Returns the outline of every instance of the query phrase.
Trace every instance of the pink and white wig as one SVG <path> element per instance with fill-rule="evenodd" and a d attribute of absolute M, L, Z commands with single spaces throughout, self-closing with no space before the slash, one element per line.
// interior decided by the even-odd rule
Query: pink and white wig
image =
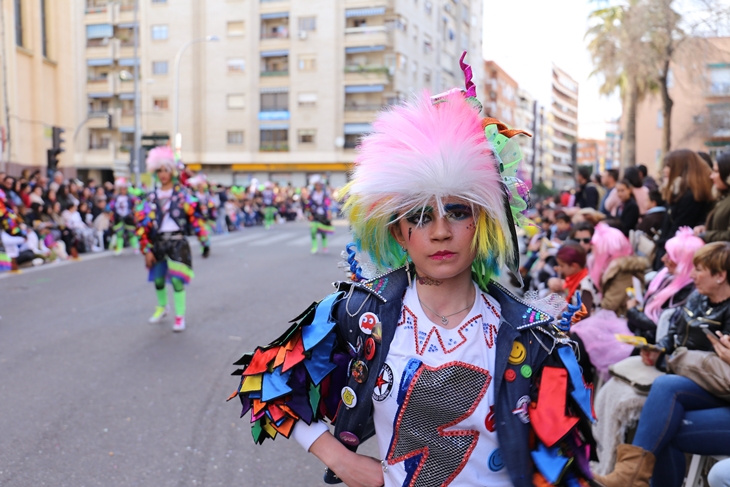
<path fill-rule="evenodd" d="M 155 174 L 161 167 L 167 167 L 172 172 L 173 176 L 177 176 L 178 172 L 174 154 L 171 148 L 167 146 L 161 146 L 151 149 L 148 155 L 146 162 L 148 172 Z"/>
<path fill-rule="evenodd" d="M 647 291 L 647 298 L 653 295 L 644 311 L 647 316 L 657 323 L 662 310 L 662 305 L 680 290 L 692 281 L 690 275 L 693 269 L 693 257 L 696 251 L 704 245 L 704 241 L 698 237 L 694 236 L 692 229 L 688 227 L 681 227 L 674 236 L 666 242 L 665 247 L 667 255 L 676 265 L 673 281 L 661 290 L 657 291 L 669 272 L 666 267 L 660 270 L 651 282 Z"/>
<path fill-rule="evenodd" d="M 589 271 L 593 283 L 601 290 L 601 278 L 611 262 L 618 258 L 633 255 L 633 249 L 627 237 L 619 230 L 609 226 L 604 223 L 599 223 L 595 228 L 594 234 L 591 240 L 594 258 L 592 266 Z"/>
<path fill-rule="evenodd" d="M 196 189 L 202 184 L 206 184 L 207 186 L 207 179 L 205 175 L 201 173 L 198 174 L 192 177 L 187 180 L 187 185 L 191 187 Z"/>
<path fill-rule="evenodd" d="M 341 198 L 345 200 L 344 209 L 352 227 L 355 240 L 360 250 L 367 252 L 376 265 L 392 269 L 405 264 L 407 257 L 390 233 L 390 225 L 415 210 L 431 206 L 440 214 L 444 215 L 444 198 L 458 197 L 473 206 L 477 230 L 473 244 L 477 255 L 472 269 L 480 284 L 485 284 L 504 265 L 513 248 L 505 203 L 506 191 L 496 163 L 491 144 L 487 141 L 478 111 L 460 92 L 447 94 L 435 104 L 426 92 L 406 103 L 380 113 L 372 127 L 372 132 L 363 139 L 359 147 L 351 182 L 342 191 Z"/>

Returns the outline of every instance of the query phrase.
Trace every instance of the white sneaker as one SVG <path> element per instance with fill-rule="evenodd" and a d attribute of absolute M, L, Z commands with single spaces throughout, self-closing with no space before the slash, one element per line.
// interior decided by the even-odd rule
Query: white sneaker
<path fill-rule="evenodd" d="M 164 307 L 157 306 L 155 311 L 153 315 L 148 319 L 149 323 L 154 323 L 152 324 L 158 323 L 165 317 L 166 317 L 169 311 L 169 307 L 166 306 Z"/>
<path fill-rule="evenodd" d="M 185 323 L 185 319 L 184 316 L 176 316 L 175 321 L 173 325 L 173 331 L 175 332 L 179 332 L 184 331 L 186 327 Z"/>

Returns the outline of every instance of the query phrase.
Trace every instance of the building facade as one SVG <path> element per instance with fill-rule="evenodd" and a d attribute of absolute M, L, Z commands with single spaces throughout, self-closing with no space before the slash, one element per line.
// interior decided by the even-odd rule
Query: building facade
<path fill-rule="evenodd" d="M 590 166 L 593 170 L 593 174 L 598 174 L 605 168 L 607 140 L 599 139 L 578 139 L 577 146 L 577 166 Z"/>
<path fill-rule="evenodd" d="M 494 61 L 485 61 L 483 98 L 484 113 L 486 116 L 498 119 L 509 126 L 514 126 L 516 121 L 518 105 L 518 83 Z"/>
<path fill-rule="evenodd" d="M 33 170 L 44 168 L 47 164 L 47 151 L 52 145 L 52 127 L 56 126 L 64 130 L 62 147 L 65 151 L 58 157 L 60 169 L 73 175 L 73 160 L 71 156 L 74 151 L 73 133 L 76 127 L 76 122 L 73 92 L 76 84 L 74 28 L 77 3 L 69 0 L 16 0 L 3 2 L 2 20 L 5 36 L 0 41 L 0 76 L 2 82 L 0 96 L 0 169 L 16 176 L 26 169 Z"/>
<path fill-rule="evenodd" d="M 606 145 L 605 165 L 604 169 L 619 169 L 621 165 L 622 133 L 620 120 L 611 120 L 606 123 L 605 141 Z"/>
<path fill-rule="evenodd" d="M 179 124 L 183 161 L 193 169 L 205 171 L 211 180 L 225 184 L 245 184 L 252 178 L 304 184 L 309 174 L 329 174 L 333 185 L 341 185 L 355 157 L 354 149 L 380 109 L 427 89 L 434 94 L 464 83 L 458 61 L 462 50 L 467 50 L 477 78 L 481 76 L 481 0 L 457 3 L 451 0 L 315 0 L 306 3 L 287 0 L 263 0 L 257 3 L 243 0 L 139 0 L 139 52 L 136 61 L 132 52 L 133 12 L 130 1 L 88 0 L 83 22 L 83 67 L 87 82 L 81 93 L 80 117 L 91 118 L 78 139 L 87 141 L 76 155 L 76 165 L 92 174 L 103 171 L 122 174 L 128 171 L 134 123 L 133 63 L 140 63 L 142 135 L 162 141 L 173 137 L 175 56 L 185 43 L 217 35 L 219 42 L 197 42 L 183 52 L 179 70 Z"/>
<path fill-rule="evenodd" d="M 552 89 L 550 113 L 552 117 L 550 121 L 553 133 L 552 138 L 553 145 L 551 153 L 553 157 L 552 166 L 552 178 L 553 188 L 558 190 L 574 188 L 574 170 L 571 151 L 573 144 L 577 143 L 578 131 L 578 83 L 564 71 L 557 66 L 553 66 L 552 73 Z"/>
<path fill-rule="evenodd" d="M 730 148 L 730 37 L 704 39 L 694 39 L 684 44 L 671 67 L 669 93 L 674 103 L 671 118 L 671 149 L 688 149 L 707 152 L 714 155 Z M 662 102 L 659 96 L 649 95 L 641 101 L 637 110 L 636 151 L 636 164 L 645 164 L 652 175 L 660 174 L 664 154 L 662 149 L 663 131 Z"/>

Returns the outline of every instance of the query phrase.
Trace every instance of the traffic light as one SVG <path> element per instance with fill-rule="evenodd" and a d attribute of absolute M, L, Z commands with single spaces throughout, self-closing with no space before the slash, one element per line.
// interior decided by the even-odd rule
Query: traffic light
<path fill-rule="evenodd" d="M 52 148 L 57 154 L 65 151 L 62 145 L 65 141 L 62 137 L 62 135 L 66 130 L 60 127 L 52 126 Z"/>
<path fill-rule="evenodd" d="M 59 154 L 65 151 L 62 144 L 66 141 L 62 137 L 62 135 L 66 130 L 60 127 L 52 126 L 52 148 L 47 150 L 47 166 L 48 176 L 51 178 L 58 165 L 58 158 Z"/>

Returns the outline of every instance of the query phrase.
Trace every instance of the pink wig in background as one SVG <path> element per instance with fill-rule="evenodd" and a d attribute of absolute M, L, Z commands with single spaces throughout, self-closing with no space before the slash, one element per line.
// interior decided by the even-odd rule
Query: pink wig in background
<path fill-rule="evenodd" d="M 666 242 L 665 247 L 668 256 L 677 266 L 671 283 L 657 292 L 657 290 L 668 274 L 668 268 L 664 268 L 654 277 L 647 291 L 647 298 L 651 297 L 645 309 L 645 313 L 653 322 L 658 322 L 663 304 L 680 290 L 693 280 L 689 275 L 693 269 L 693 257 L 696 251 L 704 245 L 704 241 L 698 237 L 694 236 L 692 229 L 688 227 L 681 227 L 674 236 Z"/>
<path fill-rule="evenodd" d="M 159 169 L 162 167 L 168 167 L 173 174 L 177 174 L 177 163 L 176 165 L 174 154 L 171 148 L 167 146 L 160 146 L 150 150 L 146 161 L 147 171 L 154 174 Z"/>
<path fill-rule="evenodd" d="M 593 282 L 601 291 L 602 283 L 601 278 L 611 262 L 618 258 L 632 255 L 633 251 L 632 247 L 627 237 L 619 230 L 611 227 L 604 223 L 600 223 L 595 227 L 595 231 L 591 241 L 593 248 L 592 252 L 594 256 L 593 264 L 589 272 Z"/>

